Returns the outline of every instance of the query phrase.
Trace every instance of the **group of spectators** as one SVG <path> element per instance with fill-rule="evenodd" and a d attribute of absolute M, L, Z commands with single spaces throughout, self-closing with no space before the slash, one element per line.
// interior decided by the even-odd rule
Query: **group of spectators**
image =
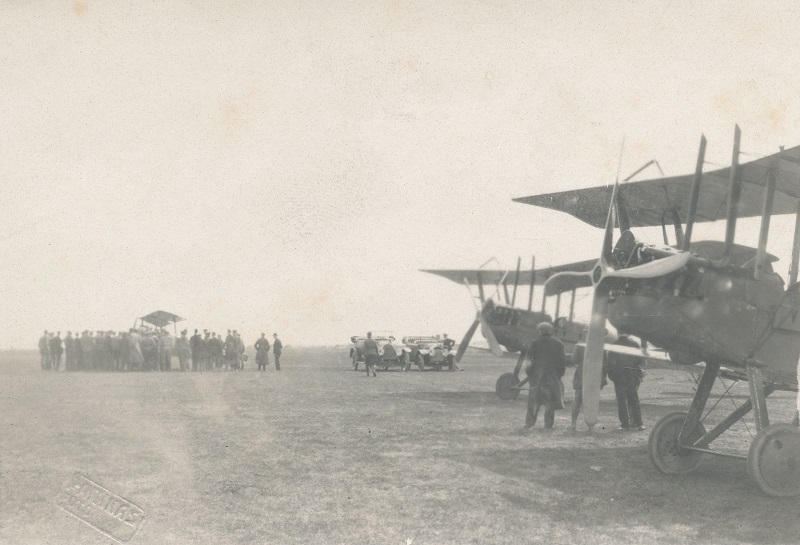
<path fill-rule="evenodd" d="M 61 332 L 45 332 L 39 340 L 39 347 L 42 370 L 59 371 L 63 361 L 65 371 L 172 371 L 173 358 L 177 358 L 179 371 L 205 371 L 242 370 L 247 359 L 244 342 L 236 330 L 228 330 L 226 337 L 204 330 L 204 337 L 196 330 L 190 339 L 187 329 L 182 331 L 180 337 L 171 336 L 168 331 L 140 328 L 133 328 L 126 332 L 97 331 L 93 334 L 87 330 L 73 336 L 69 330 L 62 339 Z M 263 334 L 255 346 L 260 369 L 268 364 L 270 346 Z M 280 369 L 281 342 L 274 333 L 273 351 L 275 357 L 276 371 Z"/>

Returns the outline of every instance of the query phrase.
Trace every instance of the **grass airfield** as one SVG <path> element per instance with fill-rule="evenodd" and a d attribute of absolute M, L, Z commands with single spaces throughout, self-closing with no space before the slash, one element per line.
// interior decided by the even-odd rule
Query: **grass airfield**
<path fill-rule="evenodd" d="M 800 543 L 799 500 L 765 498 L 748 478 L 744 461 L 708 457 L 698 471 L 686 476 L 663 476 L 650 465 L 646 447 L 649 430 L 666 413 L 689 408 L 694 382 L 689 373 L 660 369 L 649 371 L 640 390 L 646 433 L 619 432 L 612 386 L 602 390 L 600 430 L 568 434 L 572 368 L 565 377 L 567 408 L 557 412 L 555 431 L 522 434 L 527 393 L 515 401 L 501 401 L 494 393 L 494 380 L 514 363 L 481 354 L 467 354 L 461 372 L 380 371 L 376 379 L 350 369 L 347 349 L 295 348 L 284 352 L 281 371 L 255 372 L 252 356 L 243 373 L 44 373 L 34 352 L 0 353 L 0 543 L 107 544 L 113 541 L 58 508 L 55 498 L 77 472 L 143 508 L 145 521 L 129 543 L 407 544 L 562 543 Z M 769 397 L 772 422 L 790 421 L 795 405 L 794 394 L 779 392 Z M 741 423 L 714 446 L 746 451 L 751 436 Z M 706 422 L 708 428 L 734 408 L 726 398 Z M 747 399 L 747 385 L 733 388 L 733 402 L 739 405 Z"/>

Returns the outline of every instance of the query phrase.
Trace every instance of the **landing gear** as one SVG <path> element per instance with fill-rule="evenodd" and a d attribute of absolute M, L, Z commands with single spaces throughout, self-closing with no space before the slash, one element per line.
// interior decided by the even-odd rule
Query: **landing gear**
<path fill-rule="evenodd" d="M 519 389 L 520 381 L 513 373 L 509 372 L 501 375 L 496 382 L 496 394 L 503 400 L 512 400 L 517 399 L 521 390 Z"/>
<path fill-rule="evenodd" d="M 754 365 L 747 365 L 747 380 L 751 398 L 738 407 L 707 433 L 700 421 L 712 387 L 719 372 L 719 364 L 707 362 L 688 413 L 680 412 L 668 414 L 654 426 L 647 444 L 651 461 L 658 470 L 666 474 L 681 474 L 690 472 L 698 466 L 704 454 L 717 455 L 746 460 L 748 473 L 765 495 L 783 497 L 800 495 L 800 428 L 790 424 L 770 424 L 767 410 L 766 399 L 776 388 L 774 383 L 764 381 L 760 368 Z M 758 432 L 749 449 L 747 456 L 737 453 L 718 451 L 711 448 L 711 443 L 752 410 Z"/>
<path fill-rule="evenodd" d="M 764 428 L 757 434 L 750 447 L 747 458 L 748 473 L 765 495 L 783 497 L 800 495 L 800 429 L 790 424 L 773 424 Z"/>
<path fill-rule="evenodd" d="M 652 429 L 648 442 L 648 450 L 651 461 L 658 470 L 666 474 L 684 474 L 692 471 L 702 462 L 703 453 L 682 447 L 679 441 L 680 432 L 688 415 L 686 412 L 674 412 L 663 417 Z M 693 444 L 705 435 L 706 431 L 702 424 L 698 423 L 694 429 L 688 436 L 688 443 Z"/>

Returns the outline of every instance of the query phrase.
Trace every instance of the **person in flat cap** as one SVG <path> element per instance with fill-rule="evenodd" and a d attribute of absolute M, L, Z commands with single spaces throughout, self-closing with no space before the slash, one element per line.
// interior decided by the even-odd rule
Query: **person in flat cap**
<path fill-rule="evenodd" d="M 565 372 L 565 354 L 564 347 L 561 341 L 553 337 L 554 327 L 550 322 L 542 322 L 536 327 L 539 337 L 530 344 L 526 356 L 529 361 L 526 367 L 526 372 L 529 379 L 530 387 L 526 417 L 525 429 L 530 431 L 535 425 L 540 407 L 545 405 L 544 429 L 552 429 L 554 424 L 555 410 L 563 409 L 563 386 L 561 379 Z"/>

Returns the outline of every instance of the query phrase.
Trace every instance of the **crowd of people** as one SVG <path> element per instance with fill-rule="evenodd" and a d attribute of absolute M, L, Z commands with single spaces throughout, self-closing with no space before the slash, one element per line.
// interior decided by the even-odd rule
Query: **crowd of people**
<path fill-rule="evenodd" d="M 59 371 L 63 365 L 64 371 L 173 371 L 173 358 L 177 359 L 177 371 L 205 371 L 242 370 L 247 359 L 244 342 L 237 330 L 228 330 L 225 338 L 220 334 L 204 330 L 202 336 L 196 328 L 193 336 L 188 337 L 188 330 L 183 330 L 177 338 L 164 329 L 131 328 L 128 332 L 101 331 L 91 332 L 87 330 L 74 335 L 69 330 L 62 339 L 61 332 L 45 331 L 39 342 L 39 347 L 42 370 Z M 269 352 L 272 347 L 276 370 L 280 370 L 280 359 L 282 344 L 275 332 L 271 346 L 262 332 L 261 338 L 254 344 L 259 370 L 265 370 L 269 362 Z"/>

